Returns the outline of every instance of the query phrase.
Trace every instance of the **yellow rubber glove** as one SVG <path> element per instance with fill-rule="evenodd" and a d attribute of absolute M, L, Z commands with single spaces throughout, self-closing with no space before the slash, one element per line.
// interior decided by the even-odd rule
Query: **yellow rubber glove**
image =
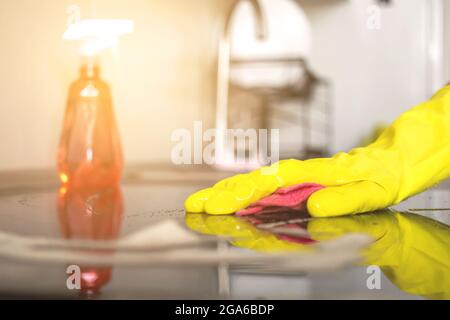
<path fill-rule="evenodd" d="M 278 239 L 275 235 L 258 229 L 251 224 L 238 217 L 232 216 L 214 216 L 203 214 L 197 214 L 193 213 L 185 215 L 185 224 L 191 229 L 202 234 L 223 236 L 232 238 L 231 244 L 237 247 L 249 249 L 260 252 L 298 251 L 299 250 L 310 250 L 306 246 Z"/>
<path fill-rule="evenodd" d="M 364 264 L 380 266 L 385 275 L 399 288 L 409 293 L 433 299 L 450 299 L 450 227 L 430 219 L 413 214 L 400 213 L 389 211 L 384 211 L 371 214 L 323 219 L 314 219 L 308 223 L 308 231 L 314 240 L 328 240 L 349 233 L 367 233 L 378 239 L 364 251 Z"/>
<path fill-rule="evenodd" d="M 450 176 L 450 85 L 435 94 L 430 100 L 419 105 L 402 115 L 389 127 L 381 135 L 375 142 L 366 147 L 354 149 L 348 153 L 339 153 L 331 158 L 314 159 L 305 161 L 295 160 L 283 160 L 269 168 L 263 168 L 247 174 L 238 175 L 219 182 L 211 188 L 202 190 L 190 196 L 185 202 L 185 209 L 189 212 L 204 212 L 212 214 L 231 214 L 272 193 L 278 188 L 306 182 L 314 182 L 328 187 L 313 194 L 309 199 L 307 205 L 310 214 L 317 217 L 335 216 L 377 210 L 397 203 L 434 185 Z"/>

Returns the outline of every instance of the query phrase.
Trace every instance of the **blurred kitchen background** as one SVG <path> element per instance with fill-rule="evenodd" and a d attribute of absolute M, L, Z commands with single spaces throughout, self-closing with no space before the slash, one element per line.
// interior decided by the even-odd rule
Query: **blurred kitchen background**
<path fill-rule="evenodd" d="M 62 35 L 67 25 L 71 8 L 79 6 L 81 18 L 116 18 L 134 20 L 135 32 L 121 39 L 118 49 L 106 55 L 102 61 L 103 77 L 111 84 L 116 114 L 127 164 L 156 163 L 169 163 L 172 146 L 171 135 L 176 128 L 192 129 L 194 120 L 204 120 L 204 127 L 216 127 L 217 106 L 220 101 L 219 45 L 228 20 L 232 55 L 229 60 L 236 64 L 238 69 L 230 72 L 226 97 L 228 111 L 227 122 L 230 127 L 245 120 L 244 113 L 253 121 L 262 103 L 269 119 L 259 119 L 259 124 L 281 128 L 282 148 L 286 147 L 286 155 L 308 157 L 293 143 L 306 135 L 301 116 L 309 103 L 311 110 L 324 110 L 308 124 L 322 133 L 320 150 L 312 150 L 310 154 L 326 154 L 349 149 L 369 140 L 376 128 L 389 123 L 404 111 L 427 98 L 450 79 L 450 0 L 262 0 L 256 1 L 208 0 L 2 0 L 0 4 L 0 170 L 54 168 L 69 84 L 78 76 L 79 58 L 76 45 L 62 41 Z M 266 34 L 275 45 L 268 49 L 268 56 L 259 55 L 258 47 L 244 47 L 254 40 L 254 31 L 248 32 L 258 18 L 266 21 Z M 252 76 L 254 65 L 241 67 L 250 59 L 238 55 L 248 53 L 253 60 L 264 59 Z M 251 9 L 255 2 L 261 7 L 261 14 Z M 262 79 L 278 83 L 255 83 Z M 306 83 L 323 90 L 314 91 Z M 275 115 L 282 108 L 285 116 Z M 280 59 L 287 63 L 279 67 Z M 298 6 L 295 12 L 289 8 Z"/>

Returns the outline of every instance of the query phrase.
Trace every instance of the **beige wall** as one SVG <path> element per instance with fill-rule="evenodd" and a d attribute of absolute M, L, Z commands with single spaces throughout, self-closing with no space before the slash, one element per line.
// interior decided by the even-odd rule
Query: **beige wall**
<path fill-rule="evenodd" d="M 190 128 L 194 119 L 210 118 L 213 113 L 217 33 L 225 2 L 205 0 L 20 0 L 1 0 L 0 8 L 0 170 L 30 167 L 36 168 L 53 166 L 55 159 L 66 96 L 70 82 L 77 76 L 78 60 L 76 47 L 61 40 L 68 16 L 65 11 L 69 4 L 80 5 L 82 18 L 90 18 L 95 11 L 98 18 L 122 18 L 133 19 L 135 23 L 135 33 L 122 39 L 117 55 L 109 54 L 103 63 L 104 77 L 112 84 L 116 110 L 125 152 L 128 163 L 147 161 L 168 161 L 171 147 L 170 136 L 173 129 L 180 127 Z"/>
<path fill-rule="evenodd" d="M 127 163 L 169 161 L 171 144 L 170 135 L 173 129 L 181 127 L 191 128 L 193 120 L 202 119 L 211 120 L 214 114 L 216 55 L 217 40 L 220 21 L 225 7 L 231 6 L 231 0 L 1 0 L 0 8 L 0 169 L 52 167 L 54 163 L 68 86 L 77 75 L 78 59 L 74 45 L 62 42 L 61 37 L 67 21 L 66 7 L 71 4 L 80 5 L 83 18 L 89 18 L 94 11 L 99 18 L 126 18 L 135 20 L 135 34 L 124 37 L 117 56 L 109 55 L 104 62 L 104 78 L 111 82 Z M 378 122 L 389 122 L 399 114 L 427 97 L 426 0 L 395 0 L 393 6 L 383 10 L 382 27 L 378 32 L 366 29 L 367 9 L 373 0 L 299 0 L 304 6 L 313 28 L 313 53 L 311 61 L 314 70 L 334 82 L 335 127 L 333 150 L 344 150 L 356 145 Z M 449 0 L 444 0 L 449 13 Z"/>

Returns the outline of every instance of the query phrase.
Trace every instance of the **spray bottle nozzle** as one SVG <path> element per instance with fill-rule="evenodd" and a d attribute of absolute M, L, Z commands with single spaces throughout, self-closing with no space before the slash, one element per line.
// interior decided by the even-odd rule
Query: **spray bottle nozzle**
<path fill-rule="evenodd" d="M 117 45 L 119 37 L 126 34 L 132 33 L 134 29 L 134 25 L 133 21 L 129 20 L 105 19 L 89 19 L 87 20 L 81 20 L 69 26 L 63 36 L 63 40 L 72 40 L 81 41 L 81 49 L 80 53 L 84 56 L 93 56 L 99 54 L 103 49 L 113 48 Z"/>

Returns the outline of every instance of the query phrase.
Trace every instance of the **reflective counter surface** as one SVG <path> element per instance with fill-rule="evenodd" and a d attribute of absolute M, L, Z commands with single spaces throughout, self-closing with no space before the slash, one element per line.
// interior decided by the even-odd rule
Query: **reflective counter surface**
<path fill-rule="evenodd" d="M 372 213 L 337 218 L 313 219 L 303 212 L 268 213 L 246 217 L 185 214 L 182 204 L 187 195 L 222 178 L 224 174 L 202 169 L 196 171 L 163 167 L 142 167 L 128 170 L 121 187 L 77 191 L 59 187 L 52 172 L 12 172 L 0 174 L 0 298 L 10 298 L 165 299 L 208 299 L 221 298 L 242 299 L 450 299 L 450 186 L 445 183 L 388 210 Z"/>

